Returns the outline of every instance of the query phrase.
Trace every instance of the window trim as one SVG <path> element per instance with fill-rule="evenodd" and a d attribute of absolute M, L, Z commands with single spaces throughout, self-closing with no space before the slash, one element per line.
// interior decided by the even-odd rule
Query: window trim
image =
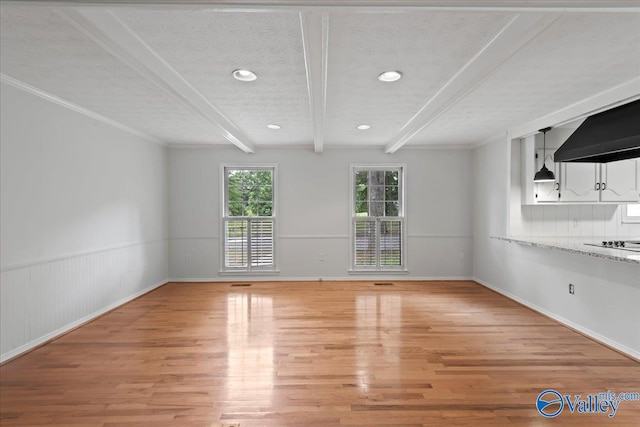
<path fill-rule="evenodd" d="M 220 193 L 221 197 L 220 212 L 220 222 L 219 226 L 220 234 L 220 266 L 219 273 L 223 275 L 230 274 L 279 274 L 277 253 L 278 231 L 278 188 L 278 164 L 270 163 L 254 163 L 250 164 L 238 163 L 220 163 Z M 252 267 L 249 261 L 247 267 L 227 267 L 225 264 L 225 235 L 225 226 L 228 220 L 259 220 L 261 219 L 273 221 L 273 265 L 268 267 L 260 266 L 256 266 Z M 229 169 L 248 170 L 272 170 L 272 216 L 257 216 L 251 217 L 241 216 L 235 217 L 227 216 L 228 200 L 227 194 L 228 182 L 226 171 Z"/>
<path fill-rule="evenodd" d="M 350 274 L 359 274 L 374 273 L 378 274 L 391 273 L 405 274 L 408 272 L 407 241 L 406 181 L 407 171 L 407 165 L 404 163 L 389 163 L 379 164 L 363 163 L 349 164 L 350 206 L 350 229 L 349 233 L 350 239 Z M 356 196 L 355 191 L 355 172 L 363 170 L 390 171 L 399 171 L 399 210 L 400 216 L 379 217 L 391 220 L 401 220 L 402 240 L 401 244 L 402 262 L 400 266 L 386 266 L 378 265 L 371 267 L 355 266 L 355 227 L 356 215 L 355 200 Z M 379 254 L 375 255 L 379 260 Z M 375 222 L 379 225 L 379 220 Z"/>
<path fill-rule="evenodd" d="M 628 204 L 624 204 L 626 205 L 621 205 L 622 209 L 622 213 L 621 222 L 624 224 L 640 224 L 640 216 L 632 216 L 628 215 L 628 207 L 627 209 Z M 639 203 L 628 203 L 633 205 Z"/>

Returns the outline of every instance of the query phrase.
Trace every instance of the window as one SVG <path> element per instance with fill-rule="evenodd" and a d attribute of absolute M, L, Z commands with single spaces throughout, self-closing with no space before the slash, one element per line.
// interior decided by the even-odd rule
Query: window
<path fill-rule="evenodd" d="M 265 167 L 243 167 L 223 166 L 224 181 L 223 198 L 223 270 L 231 271 L 275 270 L 275 252 L 274 248 L 275 234 L 275 194 L 276 172 L 275 166 Z"/>
<path fill-rule="evenodd" d="M 640 204 L 630 204 L 621 206 L 622 212 L 622 223 L 640 223 Z"/>
<path fill-rule="evenodd" d="M 400 166 L 352 166 L 352 266 L 353 270 L 375 271 L 404 269 L 405 265 L 404 236 L 404 221 L 403 176 L 404 167 Z"/>

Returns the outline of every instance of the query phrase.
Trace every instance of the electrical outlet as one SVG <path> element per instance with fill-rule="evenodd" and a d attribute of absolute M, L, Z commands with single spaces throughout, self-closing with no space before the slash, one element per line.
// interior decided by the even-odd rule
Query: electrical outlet
<path fill-rule="evenodd" d="M 573 295 L 574 293 L 575 295 L 575 289 L 574 284 L 571 284 L 570 282 L 569 287 L 569 294 Z"/>
<path fill-rule="evenodd" d="M 320 253 L 319 256 L 319 261 L 322 262 L 325 260 L 324 253 Z"/>

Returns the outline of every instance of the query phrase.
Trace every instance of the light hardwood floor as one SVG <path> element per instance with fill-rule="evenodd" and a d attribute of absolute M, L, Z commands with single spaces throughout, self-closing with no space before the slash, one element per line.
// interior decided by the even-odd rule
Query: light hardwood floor
<path fill-rule="evenodd" d="M 640 392 L 640 364 L 473 282 L 394 282 L 394 286 L 374 286 L 369 282 L 322 282 L 278 283 L 255 283 L 250 287 L 233 287 L 228 283 L 170 283 L 0 368 L 0 425 L 5 426 L 129 426 L 138 425 L 161 426 L 297 426 L 556 425 L 640 425 L 640 401 L 621 402 L 615 415 L 570 413 L 567 408 L 555 419 L 544 419 L 535 408 L 536 397 L 545 389 L 554 389 L 563 394 L 588 394 L 611 390 L 615 392 Z"/>

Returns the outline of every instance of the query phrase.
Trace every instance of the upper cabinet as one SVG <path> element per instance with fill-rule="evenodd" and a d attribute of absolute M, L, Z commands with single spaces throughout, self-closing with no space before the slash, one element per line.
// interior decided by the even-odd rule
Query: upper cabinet
<path fill-rule="evenodd" d="M 640 201 L 640 159 L 632 159 L 622 161 L 612 162 L 600 165 L 600 200 L 604 202 L 635 202 Z"/>
<path fill-rule="evenodd" d="M 637 203 L 640 199 L 640 162 L 637 158 L 601 164 L 587 163 L 561 163 L 560 172 L 558 179 L 560 191 L 559 202 L 572 202 Z"/>
<path fill-rule="evenodd" d="M 546 150 L 543 154 L 542 135 L 540 134 L 529 137 L 521 141 L 521 151 L 522 191 L 524 204 L 575 203 L 640 203 L 640 159 L 634 159 L 605 163 L 554 163 L 553 158 L 553 153 L 571 134 L 573 129 L 556 128 L 547 133 Z M 534 174 L 542 167 L 543 162 L 555 174 L 556 182 L 550 183 L 533 183 Z"/>
<path fill-rule="evenodd" d="M 560 163 L 561 174 L 555 178 L 559 181 L 560 193 L 560 201 L 565 202 L 598 202 L 600 199 L 598 181 L 599 183 L 599 164 L 587 163 Z"/>

